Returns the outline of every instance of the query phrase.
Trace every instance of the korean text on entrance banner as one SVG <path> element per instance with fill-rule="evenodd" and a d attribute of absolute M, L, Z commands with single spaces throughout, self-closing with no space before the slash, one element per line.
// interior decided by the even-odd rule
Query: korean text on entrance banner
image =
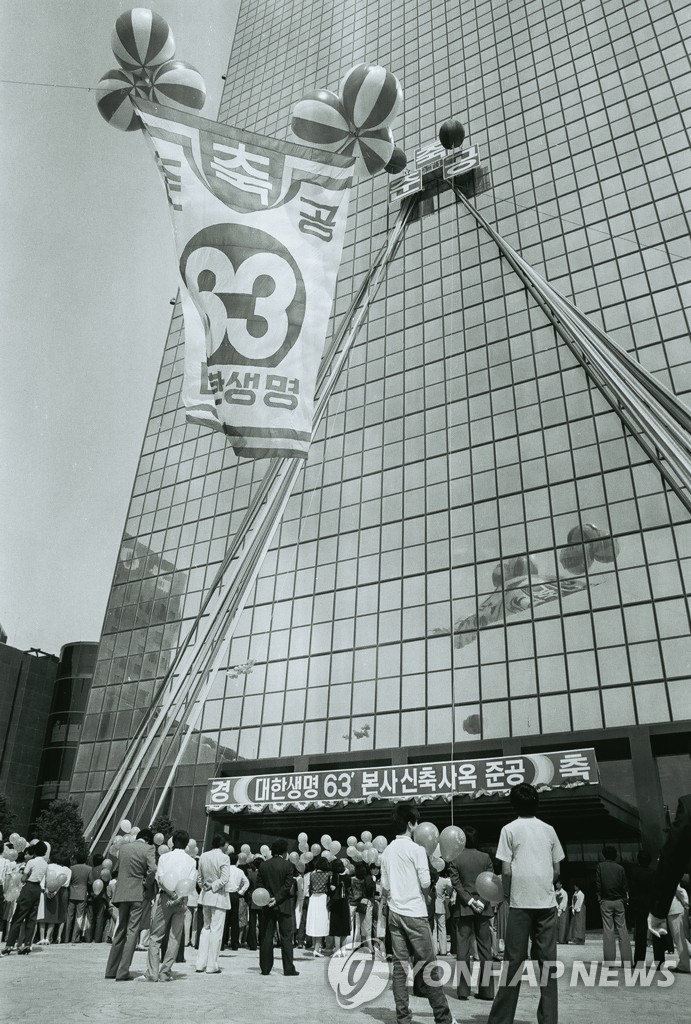
<path fill-rule="evenodd" d="M 494 793 L 507 794 L 513 786 L 526 781 L 536 786 L 561 787 L 577 784 L 593 784 L 598 782 L 598 771 L 594 749 L 578 750 L 478 759 L 379 767 L 300 772 L 210 779 L 206 802 L 207 810 L 229 807 L 260 810 L 270 805 L 274 809 L 295 805 L 364 802 L 375 799 L 422 800 L 466 795 L 475 796 Z"/>

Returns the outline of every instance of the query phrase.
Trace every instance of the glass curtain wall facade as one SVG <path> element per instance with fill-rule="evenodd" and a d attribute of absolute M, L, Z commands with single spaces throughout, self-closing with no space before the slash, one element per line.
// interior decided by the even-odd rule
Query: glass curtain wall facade
<path fill-rule="evenodd" d="M 447 193 L 432 212 L 411 226 L 349 360 L 231 647 L 228 666 L 255 659 L 249 676 L 218 675 L 200 724 L 205 749 L 229 748 L 245 758 L 319 754 L 575 731 L 691 719 L 689 617 L 685 595 L 691 547 L 689 516 L 488 239 Z M 689 77 L 684 42 L 691 20 L 688 2 L 433 0 L 244 1 L 240 15 L 218 120 L 287 139 L 292 106 L 310 89 L 337 88 L 344 73 L 357 62 L 381 63 L 401 78 L 406 99 L 393 133 L 410 157 L 449 115 L 459 117 L 491 171 L 492 189 L 474 200 L 487 218 L 523 257 L 681 397 L 691 388 L 688 340 L 691 299 Z M 73 781 L 73 792 L 91 812 L 176 645 L 184 638 L 267 464 L 237 459 L 222 437 L 185 424 L 180 402 L 184 333 L 179 305 L 172 320 L 137 474 Z M 332 325 L 339 326 L 390 224 L 386 174 L 354 188 Z M 474 633 L 467 621 L 500 586 L 523 571 L 541 580 L 578 580 L 567 596 L 518 610 Z M 203 786 L 214 765 L 195 763 L 202 745 L 194 743 L 183 759 L 178 786 Z M 600 531 L 600 546 L 579 546 L 568 533 L 589 523 Z M 465 620 L 462 647 L 448 632 Z"/>

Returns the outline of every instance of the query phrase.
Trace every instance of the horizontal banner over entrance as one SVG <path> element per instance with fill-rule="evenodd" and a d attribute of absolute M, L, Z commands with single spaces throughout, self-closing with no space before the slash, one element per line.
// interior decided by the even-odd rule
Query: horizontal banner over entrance
<path fill-rule="evenodd" d="M 279 811 L 291 807 L 299 810 L 381 800 L 418 802 L 462 796 L 477 797 L 495 794 L 506 795 L 512 786 L 526 781 L 541 789 L 598 783 L 599 779 L 595 751 L 584 749 L 481 759 L 445 761 L 423 764 L 270 774 L 209 779 L 206 811 Z"/>

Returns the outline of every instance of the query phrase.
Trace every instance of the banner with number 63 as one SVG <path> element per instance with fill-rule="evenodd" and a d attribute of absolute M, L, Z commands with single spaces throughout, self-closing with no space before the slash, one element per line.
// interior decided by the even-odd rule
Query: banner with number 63
<path fill-rule="evenodd" d="M 178 254 L 185 337 L 183 400 L 188 420 L 226 432 L 236 454 L 247 457 L 306 456 L 311 439 L 315 380 L 324 345 L 343 245 L 354 160 L 250 133 L 137 99 L 136 104 L 166 188 Z"/>

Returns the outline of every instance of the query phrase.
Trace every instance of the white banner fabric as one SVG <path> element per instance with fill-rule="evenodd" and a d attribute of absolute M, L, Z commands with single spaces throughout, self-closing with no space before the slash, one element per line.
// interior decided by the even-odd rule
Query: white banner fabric
<path fill-rule="evenodd" d="M 166 187 L 178 254 L 185 337 L 183 400 L 188 420 L 224 431 L 236 453 L 244 457 L 306 456 L 311 439 L 315 382 L 325 340 L 343 246 L 353 165 L 353 160 L 268 138 L 137 99 L 136 104 Z"/>

